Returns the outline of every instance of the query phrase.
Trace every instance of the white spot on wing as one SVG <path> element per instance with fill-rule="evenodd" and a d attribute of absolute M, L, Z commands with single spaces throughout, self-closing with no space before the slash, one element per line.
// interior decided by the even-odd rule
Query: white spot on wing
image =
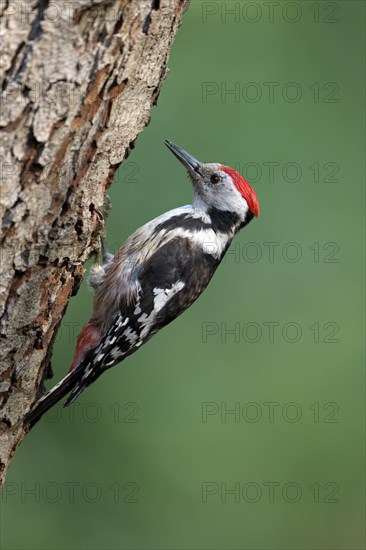
<path fill-rule="evenodd" d="M 138 320 L 143 328 L 140 334 L 140 338 L 143 338 L 149 333 L 150 329 L 153 325 L 157 315 L 161 309 L 165 306 L 167 302 L 185 286 L 184 282 L 178 280 L 170 289 L 154 288 L 154 307 L 152 311 L 149 316 L 145 312 Z"/>
<path fill-rule="evenodd" d="M 111 351 L 110 355 L 115 359 L 117 359 L 123 355 L 123 354 L 120 350 L 119 348 L 115 348 Z"/>
<path fill-rule="evenodd" d="M 130 344 L 132 345 L 138 340 L 138 336 L 136 332 L 130 328 L 128 328 L 124 331 L 123 336 L 123 337 L 127 339 Z"/>
<path fill-rule="evenodd" d="M 154 301 L 154 309 L 156 312 L 160 311 L 169 300 L 186 285 L 181 281 L 179 281 L 173 285 L 171 289 L 154 288 L 153 291 L 155 296 Z"/>

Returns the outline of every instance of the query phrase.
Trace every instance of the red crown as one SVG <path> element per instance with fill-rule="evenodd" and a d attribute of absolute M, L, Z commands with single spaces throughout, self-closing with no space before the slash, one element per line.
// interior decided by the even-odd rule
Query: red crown
<path fill-rule="evenodd" d="M 259 204 L 257 196 L 250 184 L 235 170 L 227 166 L 221 166 L 221 170 L 229 175 L 233 181 L 235 186 L 240 193 L 246 201 L 251 212 L 258 218 L 259 212 Z"/>

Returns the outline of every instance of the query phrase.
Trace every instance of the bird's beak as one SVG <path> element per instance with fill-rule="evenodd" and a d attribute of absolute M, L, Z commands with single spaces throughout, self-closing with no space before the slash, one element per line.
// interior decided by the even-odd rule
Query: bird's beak
<path fill-rule="evenodd" d="M 195 176 L 200 175 L 200 167 L 203 164 L 190 154 L 181 148 L 170 141 L 166 139 L 165 144 L 176 157 L 185 167 L 188 171 L 190 175 Z"/>

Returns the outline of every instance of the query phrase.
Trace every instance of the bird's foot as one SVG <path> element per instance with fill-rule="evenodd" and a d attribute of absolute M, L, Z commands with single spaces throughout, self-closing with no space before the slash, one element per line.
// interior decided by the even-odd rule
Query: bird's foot
<path fill-rule="evenodd" d="M 96 209 L 95 211 L 98 217 L 100 225 L 100 230 L 99 235 L 101 246 L 101 255 L 102 263 L 105 264 L 109 263 L 113 257 L 108 251 L 106 240 L 106 222 L 112 208 L 112 203 L 109 195 L 106 195 L 103 205 L 102 210 Z M 96 256 L 96 262 L 98 262 L 98 256 Z"/>

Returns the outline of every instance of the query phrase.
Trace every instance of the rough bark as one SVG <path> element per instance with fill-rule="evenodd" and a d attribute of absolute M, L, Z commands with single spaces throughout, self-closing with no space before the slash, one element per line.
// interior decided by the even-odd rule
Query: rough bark
<path fill-rule="evenodd" d="M 42 0 L 12 1 L 0 2 L 1 26 L 0 30 L 1 46 L 0 77 L 2 88 L 0 122 L 1 137 L 0 146 L 1 211 L 0 326 L 1 361 L 0 370 L 0 484 L 4 479 L 6 470 L 17 446 L 24 436 L 21 420 L 37 397 L 49 365 L 54 338 L 70 297 L 76 293 L 84 273 L 83 264 L 99 246 L 98 234 L 100 227 L 96 210 L 101 207 L 106 192 L 120 163 L 127 157 L 137 136 L 149 122 L 151 108 L 156 102 L 167 70 L 166 63 L 170 48 L 189 0 L 88 0 L 62 1 Z"/>

